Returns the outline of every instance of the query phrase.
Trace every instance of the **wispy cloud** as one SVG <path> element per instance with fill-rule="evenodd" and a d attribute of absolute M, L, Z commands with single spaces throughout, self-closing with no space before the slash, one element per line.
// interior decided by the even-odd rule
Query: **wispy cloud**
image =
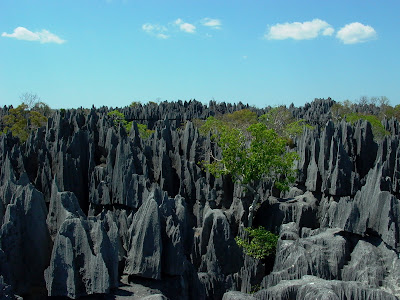
<path fill-rule="evenodd" d="M 269 27 L 268 32 L 264 36 L 265 38 L 270 39 L 282 40 L 291 38 L 296 40 L 313 39 L 321 35 L 329 36 L 333 34 L 334 30 L 331 25 L 324 21 L 319 19 L 314 19 L 314 20 L 301 23 L 302 22 L 285 23 L 281 24 L 279 23 Z"/>
<path fill-rule="evenodd" d="M 37 41 L 41 43 L 53 43 L 62 44 L 67 42 L 56 35 L 44 29 L 42 31 L 38 32 L 33 32 L 23 27 L 18 27 L 14 29 L 13 33 L 9 34 L 5 32 L 3 32 L 1 36 L 4 37 L 14 38 L 19 40 L 32 41 Z"/>
<path fill-rule="evenodd" d="M 341 40 L 344 44 L 353 44 L 360 43 L 372 40 L 377 38 L 377 34 L 373 27 L 366 25 L 364 25 L 358 22 L 354 22 L 346 25 L 340 29 L 337 33 L 336 37 Z"/>
<path fill-rule="evenodd" d="M 189 33 L 195 33 L 196 29 L 196 26 L 192 24 L 184 22 L 182 19 L 178 18 L 179 19 L 175 20 L 174 24 L 179 26 L 180 30 Z"/>
<path fill-rule="evenodd" d="M 188 33 L 192 34 L 196 34 L 198 29 L 200 33 L 204 36 L 209 38 L 213 36 L 209 33 L 203 31 L 207 31 L 207 28 L 216 29 L 221 29 L 222 23 L 219 19 L 204 18 L 196 21 L 192 23 L 186 22 L 181 18 L 177 18 L 177 19 L 168 23 L 164 25 L 157 24 L 153 23 L 146 23 L 142 25 L 142 30 L 147 33 L 153 36 L 157 37 L 161 39 L 166 39 L 180 32 Z M 196 27 L 197 24 L 204 26 L 199 28 Z"/>
<path fill-rule="evenodd" d="M 149 34 L 161 39 L 165 39 L 169 38 L 169 36 L 166 32 L 169 30 L 164 26 L 161 26 L 157 24 L 146 23 L 142 25 L 142 30 Z"/>
<path fill-rule="evenodd" d="M 222 25 L 221 21 L 218 19 L 205 18 L 201 20 L 201 24 L 204 26 L 205 26 L 216 29 L 221 29 L 221 25 Z"/>

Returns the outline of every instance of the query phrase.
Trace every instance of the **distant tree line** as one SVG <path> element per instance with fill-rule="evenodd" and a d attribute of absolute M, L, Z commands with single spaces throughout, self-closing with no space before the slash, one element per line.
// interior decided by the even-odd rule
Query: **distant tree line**
<path fill-rule="evenodd" d="M 52 114 L 52 110 L 45 102 L 41 101 L 40 97 L 36 94 L 30 93 L 25 93 L 21 95 L 20 99 L 22 103 L 16 108 L 10 108 L 7 115 L 3 116 L 1 121 L 2 121 L 4 128 L 2 132 L 3 134 L 10 132 L 14 137 L 18 137 L 21 142 L 25 142 L 29 136 L 30 132 L 36 129 L 45 125 L 49 116 Z"/>

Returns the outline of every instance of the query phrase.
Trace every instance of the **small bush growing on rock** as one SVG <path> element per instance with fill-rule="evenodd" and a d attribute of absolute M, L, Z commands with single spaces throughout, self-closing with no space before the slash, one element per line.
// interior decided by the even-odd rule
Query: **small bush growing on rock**
<path fill-rule="evenodd" d="M 275 254 L 277 243 L 279 237 L 271 232 L 260 226 L 259 228 L 245 228 L 246 232 L 248 232 L 249 236 L 249 240 L 242 239 L 238 235 L 235 240 L 239 247 L 243 248 L 245 254 L 258 259 L 264 259 L 271 255 Z"/>
<path fill-rule="evenodd" d="M 132 108 L 141 106 L 141 103 L 138 101 L 133 101 L 129 106 Z"/>
<path fill-rule="evenodd" d="M 346 121 L 347 121 L 354 125 L 358 120 L 365 120 L 369 122 L 371 124 L 374 137 L 375 140 L 382 140 L 385 136 L 389 134 L 389 132 L 385 130 L 385 129 L 378 117 L 371 115 L 356 113 L 350 113 L 346 115 L 345 114 Z"/>
<path fill-rule="evenodd" d="M 118 110 L 114 110 L 110 112 L 109 111 L 108 116 L 112 118 L 114 122 L 114 125 L 117 126 L 121 123 L 127 131 L 129 133 L 132 127 L 133 121 L 129 122 L 126 121 L 125 118 L 124 114 L 118 111 Z M 143 124 L 137 124 L 138 129 L 140 135 L 142 139 L 146 139 L 150 137 L 150 136 L 154 131 L 147 128 L 147 125 Z"/>
<path fill-rule="evenodd" d="M 129 131 L 131 124 L 129 126 L 129 124 L 125 119 L 125 117 L 123 113 L 122 113 L 117 110 L 110 111 L 107 115 L 112 118 L 114 125 L 117 126 L 121 123 L 125 128 Z"/>
<path fill-rule="evenodd" d="M 154 131 L 154 130 L 147 129 L 149 128 L 144 124 L 137 124 L 137 125 L 139 132 L 140 135 L 142 139 L 148 139 Z"/>

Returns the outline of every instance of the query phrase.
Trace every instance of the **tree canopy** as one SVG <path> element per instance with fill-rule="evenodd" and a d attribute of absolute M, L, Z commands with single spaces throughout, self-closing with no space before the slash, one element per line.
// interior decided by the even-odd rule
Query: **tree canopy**
<path fill-rule="evenodd" d="M 258 189 L 264 180 L 270 180 L 279 190 L 289 190 L 289 184 L 294 182 L 296 173 L 294 167 L 294 162 L 298 157 L 297 153 L 293 152 L 287 151 L 287 140 L 277 134 L 275 130 L 266 128 L 268 127 L 262 123 L 254 123 L 245 128 L 237 127 L 235 122 L 231 123 L 214 117 L 209 117 L 200 129 L 202 133 L 210 132 L 212 140 L 217 143 L 221 150 L 221 158 L 212 157 L 211 161 L 203 163 L 204 167 L 208 169 L 210 173 L 217 177 L 224 175 L 230 175 L 233 179 L 241 184 L 255 194 L 254 202 L 250 208 L 248 222 L 249 228 L 252 223 L 253 211 L 259 199 Z"/>
<path fill-rule="evenodd" d="M 269 129 L 274 129 L 277 133 L 279 135 L 289 140 L 303 133 L 304 128 L 314 128 L 304 120 L 303 119 L 297 120 L 293 117 L 292 113 L 284 106 L 278 106 L 272 108 L 265 114 L 259 117 L 260 122 L 264 123 Z"/>
<path fill-rule="evenodd" d="M 221 159 L 214 158 L 212 162 L 204 164 L 214 176 L 230 175 L 236 180 L 246 185 L 251 184 L 264 179 L 273 179 L 276 186 L 282 190 L 288 189 L 289 183 L 294 181 L 295 172 L 293 168 L 293 161 L 297 156 L 295 152 L 286 152 L 286 140 L 278 135 L 273 129 L 268 129 L 265 124 L 259 123 L 253 124 L 246 128 L 245 132 L 225 122 L 210 116 L 202 128 L 203 131 L 211 131 L 212 138 L 218 145 L 221 149 L 222 153 Z"/>
<path fill-rule="evenodd" d="M 47 117 L 41 114 L 40 112 L 30 109 L 27 104 L 23 103 L 15 108 L 11 108 L 6 116 L 3 117 L 3 121 L 5 125 L 4 131 L 2 132 L 7 133 L 9 130 L 12 134 L 12 135 L 19 138 L 21 142 L 25 142 L 27 139 L 31 131 L 45 125 L 47 121 Z"/>

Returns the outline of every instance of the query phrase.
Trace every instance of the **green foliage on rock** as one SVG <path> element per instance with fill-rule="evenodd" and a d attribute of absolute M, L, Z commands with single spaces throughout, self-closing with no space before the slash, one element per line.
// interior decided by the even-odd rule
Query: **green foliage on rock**
<path fill-rule="evenodd" d="M 204 162 L 204 166 L 216 177 L 223 175 L 230 175 L 236 180 L 246 185 L 251 184 L 264 179 L 273 179 L 277 188 L 288 191 L 290 183 L 294 182 L 295 178 L 295 171 L 293 167 L 294 160 L 298 157 L 296 152 L 286 152 L 286 140 L 282 138 L 272 129 L 267 129 L 266 125 L 261 123 L 256 123 L 251 125 L 244 131 L 241 130 L 213 117 L 209 117 L 200 130 L 204 132 L 211 131 L 211 137 L 221 149 L 222 153 L 221 159 L 215 159 L 211 162 Z"/>
<path fill-rule="evenodd" d="M 272 233 L 264 228 L 260 226 L 259 228 L 245 228 L 246 232 L 250 235 L 248 240 L 243 239 L 238 236 L 235 239 L 238 246 L 242 248 L 246 255 L 248 255 L 257 259 L 264 259 L 271 255 L 275 254 L 277 244 L 279 236 Z"/>
<path fill-rule="evenodd" d="M 46 117 L 46 118 L 50 117 L 52 113 L 52 108 L 51 110 L 50 106 L 45 103 L 41 101 L 39 102 L 38 102 L 33 106 L 32 111 L 38 112 L 41 115 Z"/>
<path fill-rule="evenodd" d="M 307 128 L 313 131 L 314 127 L 308 124 L 304 119 L 299 119 L 301 120 L 294 121 L 286 125 L 286 126 L 284 130 L 284 136 L 288 137 L 288 138 L 292 139 L 297 136 L 300 136 L 304 131 Z"/>
<path fill-rule="evenodd" d="M 388 119 L 395 118 L 400 121 L 400 105 L 396 105 L 395 107 L 389 106 L 385 107 L 385 108 L 382 113 L 383 116 Z"/>
<path fill-rule="evenodd" d="M 258 118 L 256 113 L 255 112 L 248 109 L 243 109 L 229 114 L 225 114 L 220 117 L 221 120 L 227 124 L 228 124 L 233 127 L 235 127 L 239 129 L 244 130 L 249 127 L 249 126 L 258 122 Z"/>
<path fill-rule="evenodd" d="M 137 125 L 139 132 L 139 133 L 143 140 L 144 139 L 148 139 L 151 135 L 153 132 L 154 134 L 154 130 L 152 130 L 148 129 L 147 125 L 143 124 L 137 124 Z"/>
<path fill-rule="evenodd" d="M 292 115 L 288 109 L 284 106 L 280 106 L 272 108 L 267 112 L 267 113 L 259 117 L 260 121 L 260 122 L 264 123 L 269 129 L 273 129 L 281 136 L 285 135 L 284 134 L 285 129 L 287 125 L 295 121 Z"/>
<path fill-rule="evenodd" d="M 128 106 L 132 107 L 132 108 L 141 106 L 141 103 L 138 101 L 132 101 L 134 102 L 130 102 L 132 103 Z"/>
<path fill-rule="evenodd" d="M 342 103 L 338 102 L 331 106 L 331 114 L 332 118 L 334 121 L 338 121 L 342 120 L 345 115 L 351 113 L 353 109 L 353 104 L 348 100 L 346 100 Z"/>
<path fill-rule="evenodd" d="M 280 136 L 285 138 L 289 141 L 295 137 L 301 135 L 305 128 L 313 129 L 313 126 L 309 125 L 304 119 L 296 120 L 295 119 L 290 111 L 284 106 L 279 106 L 271 109 L 265 114 L 259 117 L 260 122 L 264 123 L 267 127 L 267 128 L 275 130 L 278 134 Z"/>
<path fill-rule="evenodd" d="M 203 165 L 210 173 L 216 177 L 223 175 L 230 175 L 234 181 L 238 182 L 255 195 L 253 202 L 249 207 L 248 222 L 248 226 L 251 227 L 253 215 L 260 196 L 257 191 L 265 180 L 267 180 L 275 185 L 279 190 L 289 190 L 289 185 L 295 181 L 296 171 L 294 168 L 294 162 L 298 157 L 297 153 L 288 151 L 287 146 L 287 140 L 277 134 L 275 130 L 266 128 L 268 127 L 262 123 L 253 123 L 247 127 L 243 121 L 239 127 L 236 122 L 231 122 L 213 117 L 209 117 L 205 123 L 201 126 L 200 131 L 203 134 L 210 134 L 212 139 L 218 146 L 221 150 L 221 157 L 216 159 L 211 152 L 209 161 L 203 161 Z"/>
<path fill-rule="evenodd" d="M 357 121 L 361 120 L 365 120 L 369 122 L 371 124 L 374 137 L 374 139 L 379 140 L 377 141 L 382 140 L 385 136 L 391 134 L 387 131 L 386 131 L 380 120 L 379 120 L 377 116 L 358 113 L 350 113 L 345 115 L 345 117 L 346 121 L 351 123 L 353 126 Z"/>
<path fill-rule="evenodd" d="M 40 112 L 29 109 L 27 104 L 23 103 L 15 108 L 10 109 L 7 115 L 3 117 L 3 122 L 5 126 L 3 133 L 11 132 L 13 136 L 18 137 L 21 142 L 25 142 L 27 139 L 31 131 L 45 125 L 47 121 L 47 117 L 41 114 Z"/>
<path fill-rule="evenodd" d="M 114 125 L 115 126 L 119 126 L 120 123 L 122 125 L 129 131 L 131 124 L 129 127 L 127 120 L 126 122 L 124 114 L 118 111 L 118 110 L 114 110 L 110 112 L 107 115 L 112 118 Z"/>
<path fill-rule="evenodd" d="M 114 110 L 110 112 L 109 111 L 108 116 L 112 118 L 115 126 L 119 126 L 119 124 L 123 124 L 121 125 L 128 131 L 126 132 L 130 132 L 131 129 L 134 121 L 128 122 L 125 119 L 125 115 L 117 110 Z M 150 136 L 154 131 L 147 128 L 147 125 L 143 124 L 137 124 L 138 129 L 140 135 L 142 139 L 146 139 L 150 137 Z"/>

